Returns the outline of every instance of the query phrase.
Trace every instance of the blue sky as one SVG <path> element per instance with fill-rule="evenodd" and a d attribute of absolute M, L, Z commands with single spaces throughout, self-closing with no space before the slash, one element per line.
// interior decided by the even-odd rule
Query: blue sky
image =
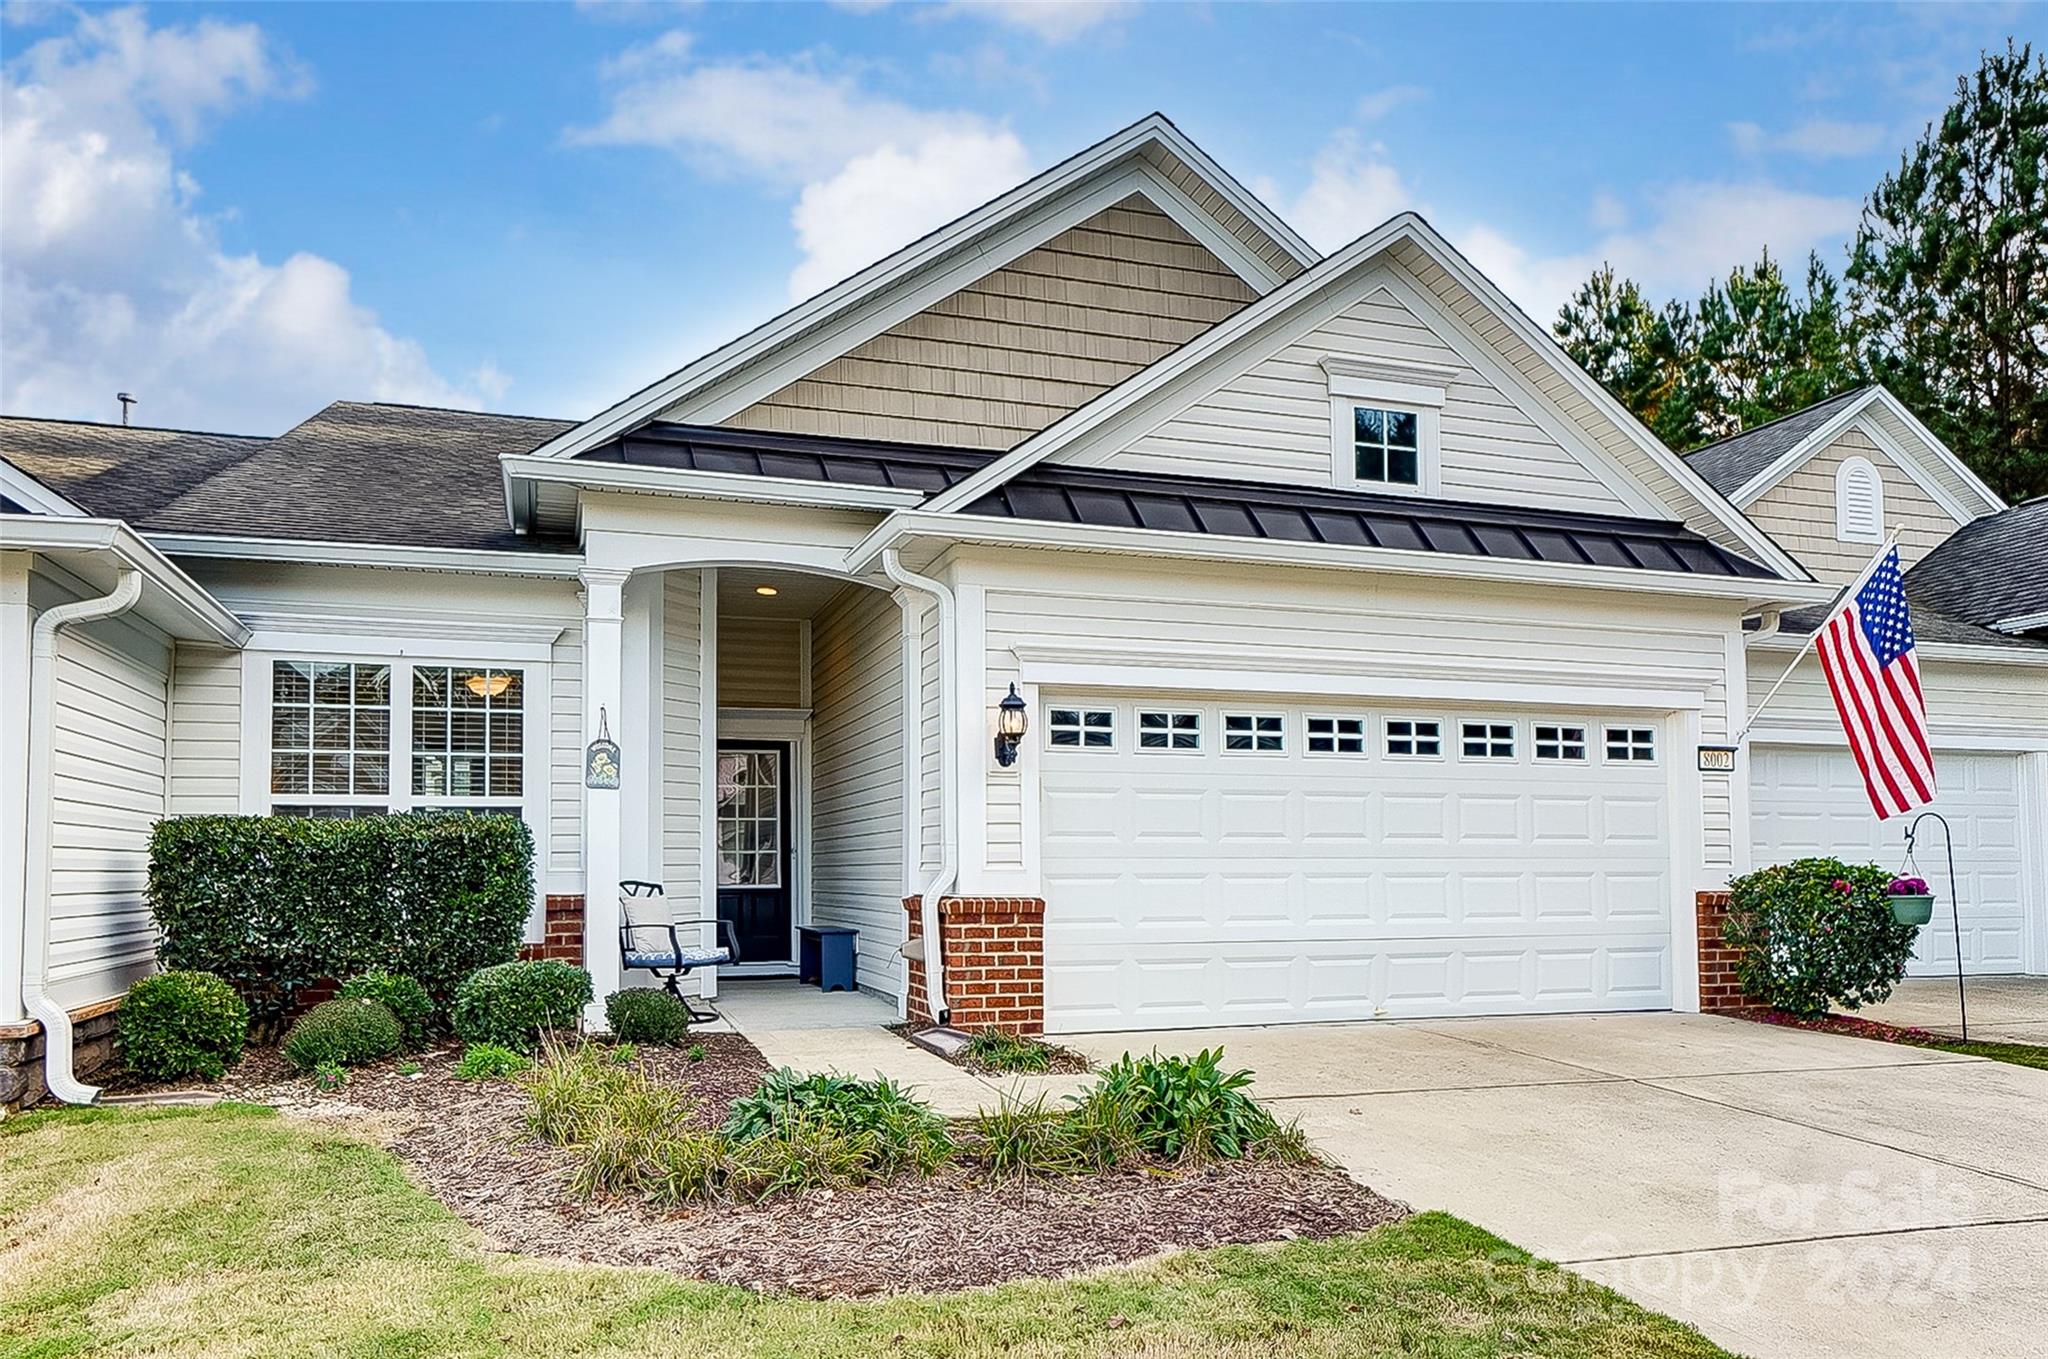
<path fill-rule="evenodd" d="M 273 433 L 335 397 L 427 401 L 571 417 L 589 413 L 950 216 L 1153 109 L 1162 110 L 1323 249 L 1409 207 L 1421 210 L 1540 319 L 1603 257 L 1662 293 L 1689 294 L 1763 245 L 1794 258 L 1815 247 L 1837 267 L 1861 200 L 1989 44 L 2048 36 L 2048 11 L 2027 7 L 1134 4 L 302 4 L 81 7 L 15 0 L 5 8 L 0 200 L 0 408 L 19 414 L 113 419 L 115 389 L 135 391 L 141 422 Z"/>

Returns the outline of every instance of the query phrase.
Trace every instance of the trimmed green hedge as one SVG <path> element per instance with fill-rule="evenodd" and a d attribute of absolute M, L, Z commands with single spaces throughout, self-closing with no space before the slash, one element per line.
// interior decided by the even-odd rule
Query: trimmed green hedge
<path fill-rule="evenodd" d="M 451 1014 L 454 1033 L 467 1044 L 490 1044 L 522 1052 L 533 1052 L 551 1030 L 574 1029 L 593 995 L 593 981 L 588 971 L 562 962 L 542 960 L 509 962 L 482 969 L 465 979 L 458 988 Z"/>
<path fill-rule="evenodd" d="M 1891 912 L 1887 890 L 1892 874 L 1874 865 L 1851 865 L 1832 858 L 1812 858 L 1759 869 L 1730 881 L 1731 905 L 1723 926 L 1724 942 L 1742 951 L 1736 970 L 1744 991 L 1789 1014 L 1813 1019 L 1827 1013 L 1834 1003 L 1849 1009 L 1883 1002 L 1904 973 L 1919 927 L 1897 923 Z"/>
<path fill-rule="evenodd" d="M 387 1057 L 399 1051 L 402 1041 L 402 1023 L 384 1003 L 373 999 L 336 997 L 313 1007 L 296 1021 L 280 1046 L 283 1054 L 300 1071 L 312 1071 L 327 1063 L 347 1068 Z"/>
<path fill-rule="evenodd" d="M 162 939 L 158 955 L 166 968 L 210 971 L 226 979 L 246 1001 L 260 1030 L 271 1033 L 291 1014 L 304 987 L 377 969 L 416 978 L 439 1004 L 447 1004 L 460 981 L 476 969 L 515 958 L 533 899 L 533 838 L 528 826 L 512 816 L 420 813 L 352 819 L 222 816 L 175 817 L 159 821 L 152 835 L 149 896 Z"/>
<path fill-rule="evenodd" d="M 195 1074 L 217 1080 L 242 1051 L 249 1029 L 248 1008 L 223 979 L 202 972 L 167 971 L 143 978 L 131 987 L 116 1020 L 125 1065 L 132 1072 L 149 1080 L 171 1081 Z"/>

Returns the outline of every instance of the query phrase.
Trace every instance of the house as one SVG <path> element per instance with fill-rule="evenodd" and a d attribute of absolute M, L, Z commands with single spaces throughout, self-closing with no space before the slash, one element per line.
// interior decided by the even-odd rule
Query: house
<path fill-rule="evenodd" d="M 734 925 L 744 974 L 787 972 L 796 924 L 857 927 L 861 984 L 916 1014 L 1051 1032 L 1364 1018 L 1702 1007 L 1726 998 L 1726 977 L 1701 974 L 1699 937 L 1731 872 L 1808 843 L 1890 855 L 1896 823 L 1858 839 L 1853 807 L 1802 820 L 1810 789 L 1838 790 L 1813 684 L 1790 684 L 1732 774 L 1695 755 L 1728 740 L 1872 533 L 1910 514 L 1915 572 L 1955 586 L 1976 568 L 1941 559 L 2003 507 L 1883 393 L 1862 393 L 1684 459 L 1666 449 L 1419 217 L 1404 213 L 1322 257 L 1168 122 L 1151 116 L 580 423 L 340 401 L 272 440 L 10 418 L 0 422 L 0 626 L 5 633 L 8 874 L 0 1024 L 27 1043 L 49 1030 L 51 1086 L 76 1099 L 109 1001 L 151 964 L 142 886 L 148 825 L 161 813 L 484 808 L 524 816 L 541 844 L 531 947 L 589 965 L 600 997 L 619 986 L 617 880 L 659 879 L 678 921 Z M 1927 643 L 1930 698 L 1973 885 L 2018 912 L 1973 934 L 1973 966 L 2048 971 L 2048 642 L 1988 627 L 1956 614 Z M 603 732 L 623 749 L 619 789 L 584 787 L 584 750 Z"/>

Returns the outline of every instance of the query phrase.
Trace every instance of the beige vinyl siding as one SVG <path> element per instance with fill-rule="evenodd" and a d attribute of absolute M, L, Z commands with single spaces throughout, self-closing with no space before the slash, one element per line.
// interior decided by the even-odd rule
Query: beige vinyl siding
<path fill-rule="evenodd" d="M 810 889 L 811 923 L 857 928 L 861 985 L 893 996 L 901 993 L 901 958 L 896 949 L 903 938 L 903 650 L 899 607 L 889 594 L 856 585 L 841 593 L 818 614 L 813 624 L 811 754 Z"/>
<path fill-rule="evenodd" d="M 662 658 L 662 739 L 660 791 L 661 800 L 662 878 L 674 920 L 711 919 L 712 909 L 702 902 L 702 785 L 704 773 L 702 683 L 702 583 L 699 571 L 677 570 L 664 575 Z"/>
<path fill-rule="evenodd" d="M 1901 563 L 1908 568 L 1957 530 L 1957 521 L 1863 432 L 1852 425 L 1814 456 L 1763 493 L 1746 508 L 1746 514 L 1820 579 L 1844 584 L 1855 577 L 1875 554 L 1875 545 L 1862 542 L 1841 542 L 1836 539 L 1836 474 L 1842 463 L 1854 455 L 1864 457 L 1879 473 L 1883 487 L 1883 512 L 1886 531 L 1897 531 Z"/>
<path fill-rule="evenodd" d="M 168 781 L 170 647 L 154 630 L 121 619 L 63 630 L 57 637 L 51 804 L 50 993 L 69 1009 L 116 996 L 152 969 L 156 934 L 146 903 L 150 832 L 165 812 Z"/>
<path fill-rule="evenodd" d="M 1922 657 L 1921 667 L 1929 724 L 1935 736 L 2041 741 L 2048 738 L 2048 666 L 1988 664 Z M 1759 716 L 1758 727 L 1765 732 L 1796 731 L 1840 737 L 1840 725 L 1817 658 L 1809 651 Z M 1792 653 L 1776 647 L 1758 647 L 1747 653 L 1750 701 L 1759 702 L 1784 673 Z"/>
<path fill-rule="evenodd" d="M 992 583 L 986 591 L 986 705 L 993 706 L 1019 675 L 1017 649 L 1142 656 L 1146 665 L 1229 663 L 1232 669 L 1385 675 L 1407 659 L 1416 666 L 1416 700 L 1387 707 L 1426 707 L 1447 714 L 1472 704 L 1430 700 L 1427 676 L 1434 665 L 1499 674 L 1504 681 L 1586 682 L 1590 699 L 1599 685 L 1681 687 L 1701 692 L 1701 740 L 1725 741 L 1728 730 L 1726 651 L 1737 620 L 1732 606 L 1644 600 L 1621 605 L 1599 592 L 1475 585 L 1456 581 L 1406 582 L 1306 570 L 1098 564 L 1080 570 L 1046 562 L 1036 584 Z M 1006 771 L 987 773 L 987 838 L 991 867 L 1023 863 L 1022 780 Z M 1702 859 L 1709 866 L 1730 862 L 1732 813 L 1727 775 L 1701 775 Z M 1691 751 L 1666 750 L 1663 758 L 1688 760 Z"/>
<path fill-rule="evenodd" d="M 240 811 L 242 690 L 242 657 L 235 651 L 181 643 L 174 650 L 171 686 L 168 807 L 171 815 L 234 814 Z"/>
<path fill-rule="evenodd" d="M 550 785 L 549 818 L 546 841 L 546 862 L 549 873 L 582 883 L 582 824 L 584 741 L 582 707 L 582 624 L 569 624 L 551 648 L 550 741 L 549 771 Z"/>
<path fill-rule="evenodd" d="M 1258 294 L 1174 221 L 1140 196 L 1133 194 L 724 421 L 734 427 L 1000 449 L 1011 447 L 1240 309 Z"/>
<path fill-rule="evenodd" d="M 786 619 L 746 618 L 722 612 L 718 621 L 717 670 L 717 700 L 721 708 L 795 708 L 804 703 L 802 622 Z"/>
<path fill-rule="evenodd" d="M 1454 349 L 1431 324 L 1386 289 L 1378 289 L 1299 337 L 1106 460 L 1108 465 L 1133 470 L 1276 481 L 1326 487 L 1332 484 L 1332 401 L 1322 360 L 1332 357 L 1414 364 L 1453 370 L 1441 415 L 1441 495 L 1450 498 L 1610 513 L 1625 513 L 1629 506 Z"/>

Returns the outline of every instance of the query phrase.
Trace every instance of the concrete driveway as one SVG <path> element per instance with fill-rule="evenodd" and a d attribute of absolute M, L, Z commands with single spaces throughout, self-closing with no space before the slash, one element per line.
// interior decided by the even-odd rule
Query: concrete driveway
<path fill-rule="evenodd" d="M 1063 1039 L 1101 1059 L 1153 1048 L 1184 1053 L 1221 1043 L 1231 1063 L 1254 1069 L 1256 1093 L 1301 1122 L 1325 1152 L 1373 1189 L 1417 1207 L 1446 1209 L 1700 1329 L 1729 1348 L 1765 1359 L 1871 1353 L 1996 1356 L 2040 1353 L 2048 1285 L 2048 1072 L 1704 1015 L 1647 1014 L 1302 1026 L 1108 1035 Z"/>
<path fill-rule="evenodd" d="M 1970 1039 L 2048 1045 L 2048 976 L 1995 976 L 1966 978 L 1964 994 L 1959 998 L 1954 978 L 1911 978 L 1899 983 L 1886 1003 L 1847 1013 L 1902 1027 L 1918 1027 L 1955 1036 L 1962 1032 L 1963 1004 L 1967 1003 L 1968 1032 Z"/>

